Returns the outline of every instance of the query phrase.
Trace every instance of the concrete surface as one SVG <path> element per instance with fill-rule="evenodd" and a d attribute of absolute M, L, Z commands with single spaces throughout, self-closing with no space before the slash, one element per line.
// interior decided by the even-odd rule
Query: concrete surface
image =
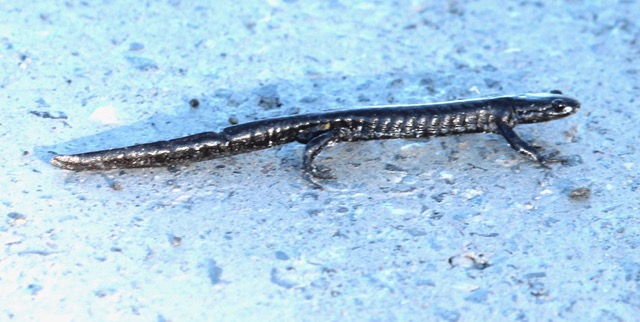
<path fill-rule="evenodd" d="M 477 1 L 199 1 L 74 1 L 0 2 L 0 118 L 2 142 L 0 188 L 0 320 L 192 321 L 219 320 L 380 320 L 548 320 L 637 321 L 640 309 L 639 120 L 640 6 L 637 1 Z M 47 162 L 54 153 L 75 153 L 165 139 L 225 127 L 233 116 L 241 122 L 273 116 L 366 105 L 421 102 L 558 89 L 583 101 L 581 112 L 561 121 L 516 128 L 525 139 L 573 158 L 573 162 L 544 170 L 513 152 L 499 136 L 486 134 L 413 141 L 382 141 L 337 145 L 321 155 L 321 162 L 334 168 L 338 178 L 319 191 L 304 181 L 299 174 L 302 146 L 294 145 L 177 168 L 75 173 L 54 168 Z M 188 106 L 193 97 L 201 101 L 198 108 Z"/>

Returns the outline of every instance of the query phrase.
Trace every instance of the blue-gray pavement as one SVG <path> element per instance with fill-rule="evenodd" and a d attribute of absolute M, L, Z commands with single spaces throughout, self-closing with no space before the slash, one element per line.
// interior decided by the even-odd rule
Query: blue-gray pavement
<path fill-rule="evenodd" d="M 99 2 L 72 1 L 0 2 L 0 136 L 2 140 L 0 158 L 0 320 L 194 321 L 217 320 L 360 320 L 373 321 L 414 320 L 548 320 L 637 321 L 640 310 L 640 141 L 638 97 L 640 90 L 640 5 L 635 1 L 447 1 L 163 1 L 131 2 L 118 0 Z M 226 127 L 232 122 L 358 106 L 426 102 L 491 95 L 545 91 L 559 89 L 583 102 L 578 114 L 555 122 L 516 127 L 518 134 L 549 152 L 557 151 L 574 161 L 544 169 L 514 152 L 498 134 L 483 134 L 420 140 L 375 141 L 333 145 L 319 156 L 319 163 L 333 168 L 337 178 L 318 190 L 300 176 L 302 145 L 297 144 L 179 167 L 76 173 L 55 168 L 47 162 L 56 153 L 76 153 L 167 139 Z"/>

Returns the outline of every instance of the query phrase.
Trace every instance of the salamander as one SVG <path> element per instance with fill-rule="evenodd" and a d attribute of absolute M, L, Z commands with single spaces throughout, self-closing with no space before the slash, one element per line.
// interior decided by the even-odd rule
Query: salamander
<path fill-rule="evenodd" d="M 520 138 L 512 129 L 519 124 L 545 122 L 569 116 L 579 110 L 580 104 L 576 99 L 563 95 L 558 89 L 547 93 L 533 93 L 422 104 L 390 105 L 279 117 L 254 121 L 228 127 L 218 132 L 206 132 L 169 140 L 99 151 L 68 155 L 57 155 L 50 161 L 54 166 L 75 171 L 168 166 L 207 160 L 265 149 L 292 142 L 305 144 L 302 163 L 302 173 L 318 179 L 334 178 L 329 169 L 314 164 L 315 157 L 327 146 L 340 142 L 388 139 L 410 139 L 470 133 L 496 133 L 502 135 L 513 149 L 542 165 L 559 160 L 551 156 L 544 156 L 535 148 Z"/>

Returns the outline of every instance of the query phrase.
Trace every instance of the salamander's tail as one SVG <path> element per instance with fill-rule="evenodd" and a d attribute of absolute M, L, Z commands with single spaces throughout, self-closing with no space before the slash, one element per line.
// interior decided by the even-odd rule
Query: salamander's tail
<path fill-rule="evenodd" d="M 202 161 L 228 155 L 229 145 L 226 135 L 215 132 L 207 132 L 176 139 L 136 145 L 121 148 L 69 155 L 58 155 L 52 158 L 51 164 L 57 167 L 76 171 L 124 168 L 158 167 Z"/>

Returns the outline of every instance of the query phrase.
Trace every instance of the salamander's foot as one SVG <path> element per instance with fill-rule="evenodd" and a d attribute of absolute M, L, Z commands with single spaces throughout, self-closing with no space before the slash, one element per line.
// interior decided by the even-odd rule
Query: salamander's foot
<path fill-rule="evenodd" d="M 559 151 L 555 151 L 546 155 L 541 155 L 539 158 L 539 163 L 546 164 L 553 163 L 557 163 L 562 161 L 561 157 L 559 157 Z"/>
<path fill-rule="evenodd" d="M 543 168 L 550 169 L 549 164 L 554 163 L 560 163 L 565 164 L 568 160 L 568 159 L 559 155 L 559 151 L 555 151 L 551 153 L 543 156 L 541 155 L 536 158 L 538 162 Z"/>
<path fill-rule="evenodd" d="M 317 179 L 334 179 L 336 178 L 332 173 L 331 169 L 329 167 L 319 166 L 314 164 L 311 164 L 304 166 L 302 170 L 307 176 Z"/>

